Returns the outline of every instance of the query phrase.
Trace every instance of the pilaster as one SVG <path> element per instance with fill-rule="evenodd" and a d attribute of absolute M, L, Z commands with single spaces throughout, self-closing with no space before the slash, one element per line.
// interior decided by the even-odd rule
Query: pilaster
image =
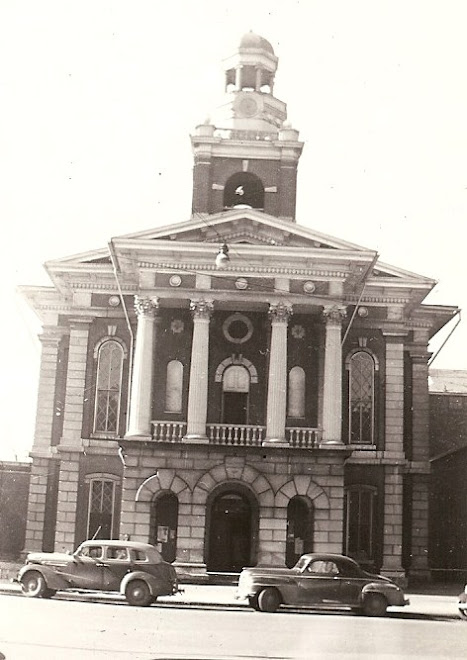
<path fill-rule="evenodd" d="M 81 442 L 85 385 L 89 329 L 92 319 L 84 317 L 70 319 L 70 332 L 68 365 L 64 409 L 63 413 L 64 417 L 61 445 L 75 447 L 81 447 Z"/>

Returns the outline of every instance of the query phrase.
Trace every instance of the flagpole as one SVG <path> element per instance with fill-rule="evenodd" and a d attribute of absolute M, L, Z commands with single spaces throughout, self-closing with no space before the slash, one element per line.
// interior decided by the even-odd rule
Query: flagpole
<path fill-rule="evenodd" d="M 356 315 L 364 293 L 366 282 L 372 271 L 380 255 L 376 252 L 362 279 L 362 286 L 360 294 L 357 302 L 354 309 L 350 320 L 343 337 L 341 344 L 342 347 L 346 340 L 351 328 Z"/>

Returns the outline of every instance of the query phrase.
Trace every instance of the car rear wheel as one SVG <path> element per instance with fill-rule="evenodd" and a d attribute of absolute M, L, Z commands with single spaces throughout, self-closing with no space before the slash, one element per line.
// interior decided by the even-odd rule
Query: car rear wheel
<path fill-rule="evenodd" d="M 48 589 L 44 578 L 40 572 L 36 571 L 29 571 L 21 578 L 22 592 L 26 597 L 34 597 L 38 598 L 44 596 Z"/>
<path fill-rule="evenodd" d="M 150 605 L 155 600 L 151 593 L 147 584 L 142 580 L 133 580 L 125 587 L 125 596 L 128 603 L 133 606 L 140 606 L 144 607 Z"/>
<path fill-rule="evenodd" d="M 459 613 L 461 618 L 462 619 L 467 622 L 467 611 L 463 609 L 459 609 Z"/>
<path fill-rule="evenodd" d="M 387 606 L 387 602 L 386 598 L 382 595 L 377 593 L 372 593 L 366 595 L 364 599 L 363 606 L 363 613 L 367 616 L 371 616 L 378 617 L 386 615 Z"/>
<path fill-rule="evenodd" d="M 256 595 L 250 596 L 249 595 L 248 600 L 249 606 L 255 610 L 259 611 L 258 596 L 258 594 L 254 594 Z"/>
<path fill-rule="evenodd" d="M 265 612 L 275 612 L 278 608 L 280 604 L 281 600 L 280 594 L 276 589 L 272 588 L 267 588 L 262 590 L 259 594 L 258 599 L 258 606 L 260 611 Z"/>

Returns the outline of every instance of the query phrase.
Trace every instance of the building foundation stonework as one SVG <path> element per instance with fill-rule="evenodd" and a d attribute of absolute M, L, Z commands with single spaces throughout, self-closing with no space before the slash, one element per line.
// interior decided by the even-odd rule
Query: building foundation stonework
<path fill-rule="evenodd" d="M 225 63 L 226 101 L 191 135 L 194 163 L 191 219 L 114 238 L 105 247 L 46 264 L 54 279 L 51 287 L 23 287 L 22 292 L 43 323 L 43 346 L 25 549 L 70 551 L 86 538 L 124 538 L 153 544 L 182 574 L 238 574 L 247 565 L 294 565 L 302 553 L 315 552 L 347 553 L 367 568 L 395 577 L 427 570 L 429 469 L 428 455 L 428 342 L 456 313 L 456 307 L 431 306 L 423 302 L 436 283 L 431 279 L 379 262 L 375 251 L 300 225 L 295 217 L 297 170 L 303 147 L 298 131 L 287 123 L 287 105 L 273 95 L 278 59 L 267 39 L 249 32 Z"/>

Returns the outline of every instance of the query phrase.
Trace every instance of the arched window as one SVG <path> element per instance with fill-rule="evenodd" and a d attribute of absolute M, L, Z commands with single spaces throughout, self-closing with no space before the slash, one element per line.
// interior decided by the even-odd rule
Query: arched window
<path fill-rule="evenodd" d="M 238 206 L 247 206 L 253 208 L 260 209 L 264 209 L 264 187 L 259 177 L 249 172 L 238 172 L 230 177 L 227 182 L 224 189 L 224 208 L 232 208 Z"/>
<path fill-rule="evenodd" d="M 305 374 L 304 369 L 298 366 L 294 366 L 289 372 L 288 385 L 288 416 L 298 418 L 305 416 Z"/>
<path fill-rule="evenodd" d="M 114 340 L 109 340 L 103 342 L 99 347 L 97 357 L 97 374 L 95 407 L 94 424 L 94 432 L 103 432 L 116 434 L 118 431 L 121 400 L 121 393 L 124 351 L 120 343 Z"/>
<path fill-rule="evenodd" d="M 172 413 L 182 413 L 183 379 L 183 364 L 177 360 L 173 360 L 167 363 L 166 384 L 166 390 L 165 411 Z"/>
<path fill-rule="evenodd" d="M 249 403 L 250 377 L 250 373 L 247 368 L 241 365 L 231 365 L 224 370 L 222 378 L 223 399 L 222 400 L 222 419 L 224 424 L 247 424 Z"/>
<path fill-rule="evenodd" d="M 375 504 L 377 492 L 376 487 L 357 485 L 346 488 L 345 495 L 346 529 L 345 540 L 345 553 L 363 564 L 370 563 L 374 560 L 375 512 Z"/>
<path fill-rule="evenodd" d="M 374 440 L 374 404 L 375 382 L 375 362 L 371 354 L 366 351 L 357 351 L 348 359 L 349 379 L 349 442 L 360 444 L 372 444 Z"/>

